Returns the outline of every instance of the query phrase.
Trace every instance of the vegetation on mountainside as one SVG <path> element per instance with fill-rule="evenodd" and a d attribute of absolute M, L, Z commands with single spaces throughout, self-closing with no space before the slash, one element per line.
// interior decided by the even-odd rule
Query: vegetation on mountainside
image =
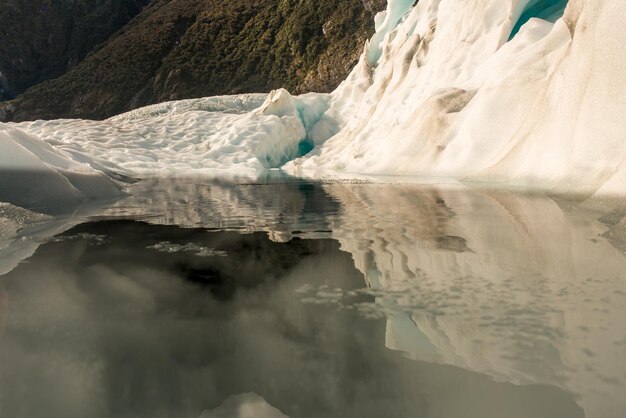
<path fill-rule="evenodd" d="M 373 14 L 384 7 L 385 0 L 269 0 L 261 2 L 253 0 L 154 0 L 141 14 L 78 65 L 59 78 L 36 86 L 14 101 L 16 120 L 61 117 L 103 118 L 140 106 L 167 100 L 246 92 L 261 92 L 280 87 L 284 87 L 295 93 L 331 90 L 344 78 L 358 59 L 365 41 L 373 31 Z"/>
<path fill-rule="evenodd" d="M 136 16 L 150 0 L 0 0 L 0 86 L 6 96 L 22 93 L 25 89 L 45 80 L 58 77 L 83 60 L 86 55 Z"/>

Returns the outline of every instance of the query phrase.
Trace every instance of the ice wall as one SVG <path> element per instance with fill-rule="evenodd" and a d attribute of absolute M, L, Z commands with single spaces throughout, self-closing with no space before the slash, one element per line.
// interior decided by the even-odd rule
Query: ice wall
<path fill-rule="evenodd" d="M 333 104 L 328 114 L 341 121 L 342 129 L 309 157 L 290 164 L 289 169 L 311 173 L 346 172 L 394 175 L 438 175 L 540 187 L 554 190 L 592 193 L 599 189 L 612 177 L 624 171 L 626 154 L 623 115 L 626 110 L 625 77 L 626 55 L 620 53 L 625 40 L 626 10 L 618 0 L 571 0 L 564 11 L 564 17 L 550 23 L 560 12 L 564 2 L 542 2 L 523 0 L 422 0 L 401 17 L 391 31 L 383 24 L 374 39 L 385 33 L 379 49 L 376 41 L 369 44 L 358 66 L 333 96 Z M 390 1 L 386 16 L 395 16 L 405 5 Z M 546 19 L 529 19 L 509 41 L 511 35 L 530 14 Z M 372 58 L 380 48 L 381 56 L 374 65 Z"/>
<path fill-rule="evenodd" d="M 109 171 L 140 177 L 159 175 L 191 175 L 201 173 L 212 173 L 216 170 L 241 172 L 276 168 L 304 154 L 302 150 L 310 150 L 312 142 L 308 132 L 317 132 L 325 139 L 333 133 L 332 126 L 313 128 L 328 109 L 330 96 L 325 94 L 311 94 L 294 97 L 282 88 L 267 95 L 246 95 L 224 96 L 165 103 L 136 110 L 104 121 L 69 120 L 36 121 L 17 124 L 20 129 L 40 139 L 67 154 L 89 156 L 90 161 Z M 324 129 L 331 129 L 331 133 L 323 133 Z"/>
<path fill-rule="evenodd" d="M 358 174 L 446 177 L 563 192 L 623 194 L 626 177 L 626 141 L 624 137 L 626 106 L 626 55 L 621 53 L 625 40 L 626 10 L 618 0 L 451 0 L 389 0 L 387 10 L 376 17 L 377 32 L 366 45 L 360 63 L 332 95 L 312 94 L 295 97 L 282 89 L 273 92 L 263 101 L 260 95 L 225 96 L 159 104 L 102 121 L 65 120 L 32 122 L 5 126 L 42 141 L 43 145 L 84 169 L 86 164 L 96 171 L 141 177 L 157 174 L 195 174 L 200 172 L 264 170 L 281 167 L 291 173 L 317 177 L 338 173 L 344 178 Z M 0 156 L 1 169 L 12 159 Z"/>
<path fill-rule="evenodd" d="M 37 138 L 4 124 L 0 124 L 0 202 L 8 202 L 22 207 L 40 210 L 45 212 L 70 210 L 91 198 L 107 198 L 121 196 L 120 189 L 111 178 L 100 171 L 94 169 L 95 163 L 89 164 L 87 157 L 76 155 L 72 156 L 59 151 Z M 82 159 L 83 163 L 76 161 Z"/>
<path fill-rule="evenodd" d="M 168 175 L 189 176 L 230 172 L 247 173 L 277 168 L 311 150 L 318 141 L 325 140 L 338 131 L 335 121 L 324 115 L 329 107 L 330 96 L 326 94 L 311 94 L 294 97 L 282 88 L 267 95 L 250 94 L 207 98 L 165 103 L 136 110 L 104 121 L 70 120 L 33 121 L 16 124 L 0 124 L 0 201 L 24 207 L 48 211 L 77 204 L 91 197 L 109 197 L 119 190 L 113 181 Z M 326 124 L 317 123 L 325 116 Z"/>
<path fill-rule="evenodd" d="M 511 40 L 528 21 L 533 18 L 539 18 L 550 22 L 554 22 L 563 16 L 568 0 L 527 0 L 527 3 L 524 7 L 522 13 L 517 20 L 508 39 Z"/>

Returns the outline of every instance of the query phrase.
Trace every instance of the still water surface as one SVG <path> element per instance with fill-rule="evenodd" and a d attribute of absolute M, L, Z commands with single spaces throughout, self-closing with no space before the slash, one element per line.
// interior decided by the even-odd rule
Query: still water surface
<path fill-rule="evenodd" d="M 455 186 L 322 182 L 269 178 L 261 180 L 160 179 L 142 181 L 130 187 L 128 198 L 98 207 L 80 208 L 73 215 L 41 218 L 1 240 L 0 260 L 5 272 L 0 278 L 0 417 L 448 417 L 609 418 L 626 416 L 626 206 L 620 201 L 577 200 Z"/>

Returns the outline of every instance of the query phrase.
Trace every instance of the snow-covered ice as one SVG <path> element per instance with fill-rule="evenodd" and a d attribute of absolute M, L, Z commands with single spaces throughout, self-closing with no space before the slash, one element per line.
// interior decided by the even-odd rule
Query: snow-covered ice
<path fill-rule="evenodd" d="M 117 122 L 140 119 L 148 119 L 163 115 L 173 115 L 195 111 L 220 112 L 224 113 L 241 114 L 249 112 L 261 106 L 267 98 L 267 94 L 259 93 L 254 94 L 246 94 L 226 96 L 217 96 L 166 102 L 144 107 L 110 118 L 110 121 Z"/>
<path fill-rule="evenodd" d="M 0 124 L 0 200 L 21 206 L 49 210 L 76 205 L 85 200 L 96 197 L 101 198 L 120 196 L 119 188 L 108 175 L 94 168 L 99 166 L 84 157 L 64 153 L 28 133 L 10 126 Z"/>
<path fill-rule="evenodd" d="M 622 52 L 626 34 L 626 10 L 618 0 L 469 0 L 461 2 L 452 0 L 389 1 L 388 10 L 377 17 L 377 30 L 352 73 L 332 95 L 310 94 L 296 97 L 281 89 L 266 95 L 225 96 L 166 103 L 143 108 L 103 121 L 63 120 L 0 124 L 0 200 L 13 204 L 0 204 L 0 275 L 34 253 L 40 242 L 78 222 L 44 217 L 14 205 L 47 211 L 79 205 L 91 198 L 120 196 L 120 179 L 164 174 L 242 173 L 277 168 L 311 177 L 379 175 L 436 176 L 591 195 L 623 195 L 626 182 L 626 56 Z M 622 272 L 624 248 L 603 237 L 615 227 L 563 202 L 496 192 L 466 194 L 444 191 L 420 195 L 422 213 L 416 222 L 414 198 L 410 202 L 401 188 L 377 194 L 336 183 L 322 186 L 350 222 L 332 224 L 332 234 L 351 255 L 372 288 L 411 304 L 407 272 L 422 271 L 420 297 L 438 309 L 441 298 L 451 301 L 443 315 L 399 315 L 387 321 L 386 346 L 421 360 L 432 354 L 436 362 L 458 366 L 510 382 L 554 384 L 581 395 L 579 401 L 590 416 L 606 416 L 623 408 L 619 395 L 612 392 L 625 377 L 610 359 L 622 359 L 623 345 L 614 343 L 612 332 L 623 318 L 624 306 L 610 296 L 625 291 L 623 281 L 602 275 L 597 260 L 609 271 Z M 210 225 L 224 213 L 236 212 L 256 222 L 251 229 L 265 231 L 277 242 L 291 239 L 291 231 L 301 229 L 302 217 L 283 215 L 280 220 L 264 218 L 258 197 L 244 188 L 178 188 L 136 199 L 152 199 L 141 208 L 159 207 L 160 216 L 176 224 L 194 227 Z M 549 345 L 556 359 L 537 368 L 526 356 L 506 356 L 513 349 L 523 354 L 527 343 L 544 344 L 543 335 L 530 328 L 511 348 L 497 327 L 481 327 L 485 312 L 507 312 L 512 306 L 520 309 L 544 331 L 562 330 L 567 337 Z M 211 249 L 164 243 L 154 250 L 202 251 Z M 199 214 L 191 199 L 199 190 L 196 202 L 213 200 L 220 204 Z M 506 274 L 511 267 L 530 278 L 511 282 Z M 164 211 L 159 198 L 185 209 Z M 292 207 L 306 206 L 295 198 L 281 204 Z M 264 400 L 251 397 L 237 407 L 249 402 L 258 407 Z M 595 372 L 576 366 L 583 361 L 593 365 Z M 513 292 L 527 298 L 511 301 L 505 298 Z M 268 412 L 280 417 L 282 413 L 263 403 Z M 476 329 L 483 333 L 478 344 L 472 337 Z M 278 193 L 276 199 L 291 199 L 288 193 Z M 219 416 L 219 407 L 203 416 Z M 503 332 L 518 329 L 509 323 Z M 167 223 L 155 215 L 150 221 Z M 459 287 L 457 277 L 468 278 Z"/>
<path fill-rule="evenodd" d="M 204 173 L 216 170 L 259 170 L 278 167 L 299 156 L 301 143 L 307 140 L 308 132 L 328 107 L 329 96 L 316 94 L 293 97 L 284 89 L 272 92 L 263 103 L 250 96 L 221 97 L 219 103 L 196 101 L 185 101 L 181 103 L 167 103 L 133 111 L 104 121 L 60 120 L 27 122 L 19 124 L 19 128 L 42 139 L 67 154 L 84 155 L 106 169 L 132 175 Z M 247 105 L 259 107 L 248 112 L 241 112 Z"/>
<path fill-rule="evenodd" d="M 376 17 L 377 32 L 367 44 L 360 61 L 346 80 L 331 94 L 311 94 L 295 97 L 280 88 L 263 100 L 263 95 L 224 96 L 167 103 L 142 108 L 104 121 L 68 120 L 42 121 L 0 125 L 0 170 L 11 173 L 19 168 L 47 173 L 44 184 L 25 174 L 0 182 L 0 200 L 12 202 L 78 199 L 99 194 L 114 194 L 114 185 L 103 173 L 142 177 L 157 174 L 180 174 L 277 169 L 316 178 L 343 172 L 343 176 L 370 175 L 437 176 L 566 192 L 622 194 L 626 168 L 626 141 L 624 137 L 626 106 L 626 56 L 620 53 L 625 40 L 626 10 L 618 0 L 475 0 L 460 2 L 452 0 L 389 0 L 387 10 Z"/>
<path fill-rule="evenodd" d="M 388 33 L 382 46 L 383 54 L 373 67 L 364 57 L 347 81 L 335 92 L 331 109 L 351 107 L 356 110 L 340 132 L 315 151 L 315 155 L 290 164 L 291 168 L 318 173 L 327 171 L 407 175 L 423 174 L 529 185 L 552 190 L 594 193 L 612 176 L 624 170 L 626 154 L 623 117 L 626 106 L 624 66 L 626 57 L 619 52 L 624 40 L 625 11 L 621 2 L 609 0 L 571 0 L 564 11 L 564 2 L 510 1 L 494 0 L 458 2 L 450 0 L 422 0 Z M 543 16 L 546 9 L 536 9 L 539 2 L 547 7 L 549 20 L 530 18 L 512 39 L 508 40 L 518 20 L 530 9 Z M 556 20 L 560 8 L 565 17 Z"/>

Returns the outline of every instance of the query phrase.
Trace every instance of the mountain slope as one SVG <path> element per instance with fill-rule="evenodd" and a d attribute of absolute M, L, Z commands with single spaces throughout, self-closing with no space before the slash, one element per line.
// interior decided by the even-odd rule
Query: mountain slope
<path fill-rule="evenodd" d="M 8 99 L 34 85 L 48 79 L 58 77 L 81 61 L 92 50 L 129 22 L 134 17 L 152 0 L 0 0 L 0 100 Z"/>
<path fill-rule="evenodd" d="M 144 105 L 167 100 L 246 92 L 261 92 L 284 86 L 296 93 L 307 91 L 330 91 L 345 77 L 358 60 L 364 42 L 373 32 L 373 14 L 384 7 L 385 1 L 347 0 L 343 1 L 275 0 L 260 2 L 248 0 L 155 0 L 135 19 L 77 66 L 59 78 L 38 85 L 4 107 L 4 119 L 21 120 L 40 118 L 70 117 L 100 119 Z"/>

